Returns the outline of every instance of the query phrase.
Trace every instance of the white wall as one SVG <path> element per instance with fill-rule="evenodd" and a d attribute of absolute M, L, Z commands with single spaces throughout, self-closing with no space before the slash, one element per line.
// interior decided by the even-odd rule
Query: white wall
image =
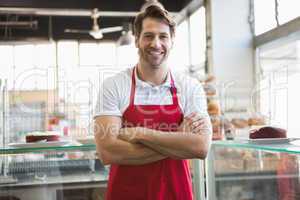
<path fill-rule="evenodd" d="M 209 0 L 207 9 L 208 19 L 208 28 L 212 29 L 208 31 L 211 32 L 211 50 L 209 54 L 210 68 L 212 73 L 216 75 L 218 86 L 220 87 L 225 84 L 225 85 L 230 84 L 229 88 L 226 89 L 227 103 L 222 103 L 226 105 L 226 109 L 250 109 L 251 105 L 251 91 L 254 85 L 253 81 L 254 71 L 254 51 L 252 46 L 253 38 L 248 21 L 249 13 L 249 0 Z"/>

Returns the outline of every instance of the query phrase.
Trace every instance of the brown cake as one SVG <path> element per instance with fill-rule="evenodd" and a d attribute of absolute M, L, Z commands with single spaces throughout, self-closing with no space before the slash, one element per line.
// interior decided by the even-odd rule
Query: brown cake
<path fill-rule="evenodd" d="M 25 136 L 26 142 L 26 143 L 37 142 L 45 140 L 48 142 L 51 141 L 59 141 L 60 137 L 60 135 L 52 133 L 48 133 L 47 132 L 43 133 L 32 133 Z"/>
<path fill-rule="evenodd" d="M 286 138 L 286 130 L 284 129 L 274 127 L 266 126 L 268 127 L 264 127 L 257 130 L 255 130 L 252 132 L 251 132 L 249 137 L 252 139 L 256 139 L 271 138 Z"/>

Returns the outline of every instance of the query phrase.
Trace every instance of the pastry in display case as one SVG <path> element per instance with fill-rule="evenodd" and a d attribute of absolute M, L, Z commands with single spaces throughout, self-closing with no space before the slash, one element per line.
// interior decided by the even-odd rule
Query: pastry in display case
<path fill-rule="evenodd" d="M 241 129 L 244 128 L 248 127 L 248 120 L 241 118 L 233 118 L 231 121 L 231 122 L 235 128 Z"/>
<path fill-rule="evenodd" d="M 265 117 L 259 116 L 261 117 L 254 116 L 256 117 L 249 117 L 248 122 L 248 126 L 262 126 L 266 124 L 266 120 Z"/>
<path fill-rule="evenodd" d="M 212 125 L 213 136 L 212 139 L 215 140 L 220 140 L 224 139 L 223 122 L 222 123 L 221 108 L 220 103 L 217 95 L 217 88 L 215 83 L 216 79 L 215 76 L 211 75 L 207 75 L 201 80 L 200 80 L 207 98 L 207 111 L 210 117 Z"/>

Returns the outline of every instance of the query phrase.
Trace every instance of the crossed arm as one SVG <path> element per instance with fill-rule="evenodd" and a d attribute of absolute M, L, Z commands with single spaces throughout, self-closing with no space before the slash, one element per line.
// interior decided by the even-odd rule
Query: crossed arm
<path fill-rule="evenodd" d="M 210 145 L 211 135 L 211 127 L 209 119 L 197 117 L 195 113 L 185 118 L 180 126 L 178 132 L 171 132 L 173 133 L 159 131 L 141 127 L 129 128 L 121 128 L 121 118 L 113 116 L 100 116 L 95 119 L 95 138 L 97 147 L 97 151 L 103 164 L 139 165 L 154 162 L 169 157 L 177 159 L 198 158 L 204 159 L 205 158 Z"/>

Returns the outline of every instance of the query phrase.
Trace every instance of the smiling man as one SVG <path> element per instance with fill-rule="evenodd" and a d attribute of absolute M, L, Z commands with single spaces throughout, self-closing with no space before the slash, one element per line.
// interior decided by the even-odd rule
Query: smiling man
<path fill-rule="evenodd" d="M 168 56 L 172 47 L 175 34 L 175 24 L 167 11 L 160 7 L 154 5 L 148 7 L 135 18 L 135 42 L 138 49 L 139 57 L 137 65 L 104 81 L 103 85 L 102 98 L 98 101 L 95 119 L 95 137 L 98 153 L 102 163 L 111 165 L 108 184 L 107 195 L 107 200 L 118 200 L 122 199 L 139 200 L 193 200 L 190 172 L 186 159 L 195 158 L 204 159 L 210 146 L 211 134 L 211 124 L 206 109 L 206 99 L 201 85 L 190 78 L 173 74 L 167 63 Z"/>

